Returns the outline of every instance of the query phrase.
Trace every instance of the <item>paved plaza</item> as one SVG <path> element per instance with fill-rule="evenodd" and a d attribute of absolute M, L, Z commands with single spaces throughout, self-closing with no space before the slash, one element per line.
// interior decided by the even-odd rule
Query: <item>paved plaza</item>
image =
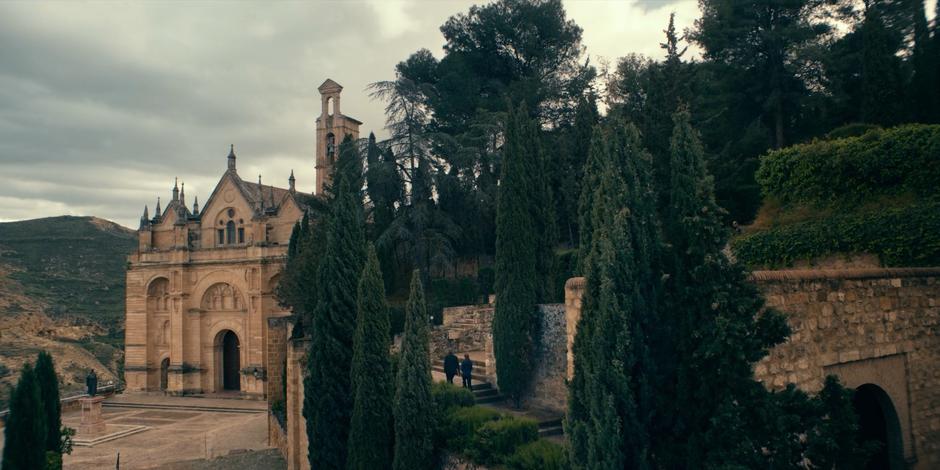
<path fill-rule="evenodd" d="M 121 469 L 172 468 L 188 468 L 193 461 L 241 454 L 245 451 L 267 449 L 267 416 L 264 402 L 237 399 L 172 397 L 129 394 L 106 399 L 103 414 L 106 424 L 121 426 L 146 426 L 148 430 L 89 447 L 74 447 L 73 454 L 64 456 L 65 469 L 91 469 L 114 468 L 119 453 Z M 80 412 L 66 412 L 62 417 L 65 425 L 77 429 L 80 418 Z"/>

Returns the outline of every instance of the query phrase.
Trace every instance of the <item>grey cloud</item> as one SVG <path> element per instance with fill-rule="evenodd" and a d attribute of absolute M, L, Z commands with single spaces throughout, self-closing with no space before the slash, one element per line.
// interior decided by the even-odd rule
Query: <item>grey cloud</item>
<path fill-rule="evenodd" d="M 229 143 L 236 145 L 240 175 L 254 181 L 261 172 L 265 183 L 282 185 L 293 168 L 301 191 L 313 190 L 314 125 L 320 106 L 316 87 L 328 76 L 345 86 L 341 111 L 364 122 L 362 132 L 384 136 L 383 103 L 371 101 L 365 89 L 369 83 L 393 77 L 395 64 L 420 48 L 429 48 L 439 55 L 443 41 L 438 28 L 450 15 L 466 11 L 473 2 L 463 1 L 374 2 L 186 2 L 20 3 L 0 2 L 0 221 L 58 215 L 64 213 L 101 216 L 134 227 L 145 203 L 152 209 L 158 195 L 168 199 L 174 176 L 187 182 L 187 200 L 206 199 L 224 168 Z"/>

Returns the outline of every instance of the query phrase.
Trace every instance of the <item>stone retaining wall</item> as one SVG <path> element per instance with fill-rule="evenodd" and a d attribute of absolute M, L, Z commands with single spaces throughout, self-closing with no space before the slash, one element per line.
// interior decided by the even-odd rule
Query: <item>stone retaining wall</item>
<path fill-rule="evenodd" d="M 866 269 L 757 271 L 750 276 L 764 294 L 768 306 L 786 313 L 793 332 L 787 341 L 773 349 L 768 356 L 755 365 L 755 376 L 769 388 L 778 389 L 791 382 L 810 393 L 820 390 L 827 375 L 836 375 L 847 387 L 875 389 L 883 396 L 891 438 L 898 440 L 896 452 L 900 466 L 920 470 L 940 468 L 940 268 L 915 268 L 899 269 L 867 268 Z M 580 302 L 584 286 L 584 278 L 573 278 L 566 283 L 566 308 L 569 347 L 582 311 Z M 573 370 L 572 358 L 569 352 L 569 375 Z"/>

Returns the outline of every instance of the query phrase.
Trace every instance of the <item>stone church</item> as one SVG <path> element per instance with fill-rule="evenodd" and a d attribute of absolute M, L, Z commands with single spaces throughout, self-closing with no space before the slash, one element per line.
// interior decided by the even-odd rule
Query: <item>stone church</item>
<path fill-rule="evenodd" d="M 320 87 L 322 110 L 316 121 L 316 195 L 297 192 L 293 171 L 287 181 L 287 188 L 242 179 L 237 170 L 235 148 L 230 148 L 224 173 L 200 211 L 197 199 L 187 206 L 184 186 L 174 185 L 171 199 L 162 208 L 159 199 L 152 218 L 146 207 L 140 221 L 138 250 L 129 256 L 126 283 L 125 377 L 128 391 L 163 391 L 173 395 L 223 393 L 264 400 L 279 388 L 284 366 L 286 319 L 291 314 L 278 305 L 275 293 L 280 273 L 284 266 L 293 225 L 303 216 L 308 199 L 321 194 L 337 155 L 338 144 L 347 134 L 357 139 L 360 122 L 340 113 L 341 86 L 328 78 Z"/>

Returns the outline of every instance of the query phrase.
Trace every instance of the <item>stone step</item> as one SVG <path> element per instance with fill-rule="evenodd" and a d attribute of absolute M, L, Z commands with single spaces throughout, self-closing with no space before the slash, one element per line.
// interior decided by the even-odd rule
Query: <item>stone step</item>
<path fill-rule="evenodd" d="M 541 422 L 538 432 L 540 437 L 542 438 L 554 436 L 564 436 L 564 430 L 562 426 L 545 427 L 545 428 L 541 427 Z"/>
<path fill-rule="evenodd" d="M 144 403 L 110 403 L 106 401 L 101 404 L 106 408 L 141 409 L 176 410 L 211 412 L 241 413 L 245 414 L 266 413 L 267 409 L 259 409 L 228 407 L 187 405 L 154 404 Z"/>

